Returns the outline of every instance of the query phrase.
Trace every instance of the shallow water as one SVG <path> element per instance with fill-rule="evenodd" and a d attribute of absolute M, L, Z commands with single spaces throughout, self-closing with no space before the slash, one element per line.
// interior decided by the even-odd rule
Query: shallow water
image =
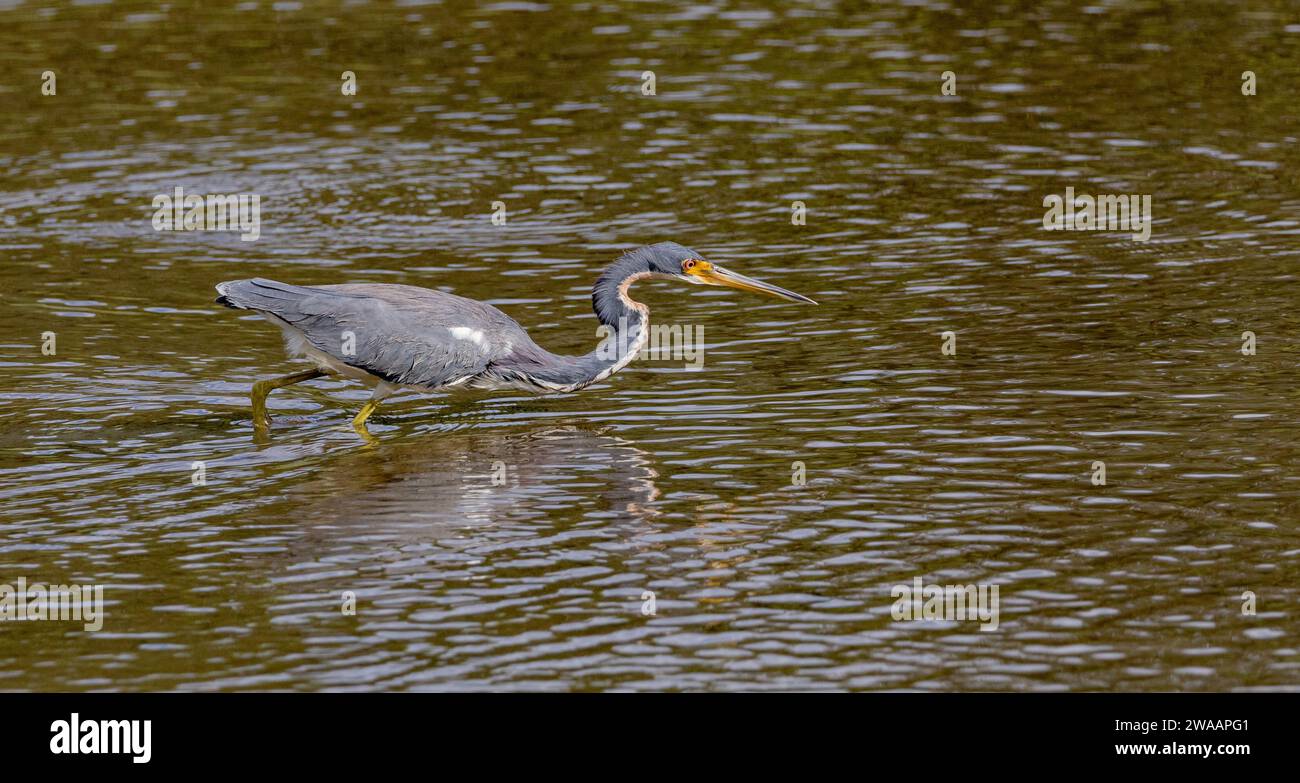
<path fill-rule="evenodd" d="M 964 4 L 596 3 L 168 5 L 7 2 L 0 17 L 0 505 L 0 581 L 103 584 L 108 616 L 97 634 L 68 622 L 0 622 L 0 689 L 1115 689 L 1211 690 L 1298 687 L 1300 449 L 1293 410 L 1300 343 L 1297 160 L 1300 20 L 1290 4 Z M 377 445 L 362 443 L 347 424 L 369 392 L 360 384 L 323 380 L 275 393 L 270 441 L 255 440 L 246 396 L 252 381 L 293 371 L 270 325 L 213 304 L 215 282 L 258 275 L 298 283 L 403 282 L 496 303 L 555 352 L 586 352 L 597 340 L 588 292 L 599 269 L 625 248 L 668 239 L 819 300 L 816 309 L 719 289 L 646 282 L 634 289 L 656 321 L 704 329 L 703 369 L 675 360 L 641 361 L 579 396 L 394 397 L 371 422 Z M 192 193 L 260 193 L 262 237 L 153 231 L 151 199 L 179 185 Z M 1042 198 L 1071 186 L 1081 193 L 1151 193 L 1153 236 L 1044 231 Z M 1001 623 L 893 621 L 891 587 L 925 583 L 998 585 Z M 340 96 L 340 71 L 357 73 L 358 95 Z M 1242 96 L 1240 72 L 1255 70 L 1259 94 Z M 57 96 L 40 95 L 43 70 L 57 71 Z M 956 72 L 958 95 L 939 94 L 943 70 Z M 940 353 L 943 331 L 957 333 L 957 355 Z M 790 224 L 794 200 L 807 204 L 807 225 Z M 641 94 L 643 70 L 656 72 L 656 95 Z M 496 200 L 507 204 L 506 226 L 489 220 Z M 40 352 L 45 331 L 57 334 L 57 355 Z M 1257 334 L 1257 354 L 1242 355 L 1245 330 Z M 1243 592 L 1256 594 L 1257 614 L 1242 614 Z"/>

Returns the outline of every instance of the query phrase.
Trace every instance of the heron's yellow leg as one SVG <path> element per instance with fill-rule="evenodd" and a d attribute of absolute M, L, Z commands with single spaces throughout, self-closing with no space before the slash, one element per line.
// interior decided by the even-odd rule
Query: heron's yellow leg
<path fill-rule="evenodd" d="M 254 426 L 262 428 L 269 427 L 269 418 L 266 406 L 266 399 L 270 392 L 278 388 L 322 377 L 325 373 L 316 369 L 293 374 L 279 378 L 260 381 L 253 385 L 251 396 L 252 402 Z"/>
<path fill-rule="evenodd" d="M 352 422 L 354 429 L 364 436 L 368 435 L 365 424 L 370 415 L 379 407 L 380 400 L 374 399 L 370 399 L 363 407 Z"/>

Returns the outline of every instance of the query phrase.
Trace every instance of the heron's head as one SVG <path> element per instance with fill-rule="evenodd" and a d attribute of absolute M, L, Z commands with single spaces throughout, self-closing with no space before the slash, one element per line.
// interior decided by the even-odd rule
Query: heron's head
<path fill-rule="evenodd" d="M 650 271 L 653 275 L 668 277 L 695 284 L 722 286 L 771 295 L 791 301 L 813 304 L 817 304 L 814 300 L 775 285 L 751 278 L 709 262 L 698 253 L 677 243 L 665 242 L 646 247 Z"/>

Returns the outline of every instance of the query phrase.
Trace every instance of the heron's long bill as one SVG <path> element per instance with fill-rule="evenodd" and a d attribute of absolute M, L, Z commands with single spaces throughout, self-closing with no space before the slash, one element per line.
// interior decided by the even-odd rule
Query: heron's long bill
<path fill-rule="evenodd" d="M 724 286 L 771 295 L 791 301 L 813 304 L 818 304 L 810 298 L 769 283 L 754 279 L 713 264 L 706 265 L 701 264 L 689 272 L 703 283 Z"/>

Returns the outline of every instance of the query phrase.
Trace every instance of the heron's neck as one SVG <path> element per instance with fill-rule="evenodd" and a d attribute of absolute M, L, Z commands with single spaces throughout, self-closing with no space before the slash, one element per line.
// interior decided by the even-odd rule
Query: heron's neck
<path fill-rule="evenodd" d="M 599 343 L 594 351 L 579 357 L 565 357 L 548 354 L 532 374 L 535 379 L 543 382 L 547 388 L 557 391 L 575 391 L 604 379 L 626 366 L 643 346 L 648 332 L 648 308 L 628 297 L 628 287 L 637 280 L 651 276 L 647 263 L 632 256 L 624 256 L 604 270 L 593 287 L 593 307 L 601 326 L 597 333 Z"/>
<path fill-rule="evenodd" d="M 651 277 L 647 263 L 632 254 L 621 258 L 605 269 L 594 284 L 592 294 L 593 308 L 602 327 L 598 332 L 601 342 L 594 351 L 582 357 L 585 368 L 593 372 L 589 383 L 601 380 L 619 370 L 632 360 L 644 344 L 649 324 L 649 311 L 646 306 L 631 299 L 628 293 L 630 286 L 638 280 Z"/>
<path fill-rule="evenodd" d="M 536 353 L 520 366 L 521 379 L 514 379 L 521 385 L 532 390 L 566 392 L 576 391 L 606 378 L 626 366 L 644 345 L 649 329 L 648 308 L 628 297 L 628 289 L 635 281 L 652 275 L 647 261 L 630 254 L 616 261 L 602 272 L 593 288 L 593 307 L 601 326 L 597 334 L 599 343 L 594 351 L 579 357 L 560 356 L 536 347 Z"/>
<path fill-rule="evenodd" d="M 629 298 L 628 289 L 636 281 L 650 276 L 650 271 L 646 263 L 630 254 L 617 260 L 602 272 L 593 287 L 592 296 L 593 308 L 600 323 L 611 329 L 628 329 L 631 324 L 646 321 L 649 309 Z"/>

